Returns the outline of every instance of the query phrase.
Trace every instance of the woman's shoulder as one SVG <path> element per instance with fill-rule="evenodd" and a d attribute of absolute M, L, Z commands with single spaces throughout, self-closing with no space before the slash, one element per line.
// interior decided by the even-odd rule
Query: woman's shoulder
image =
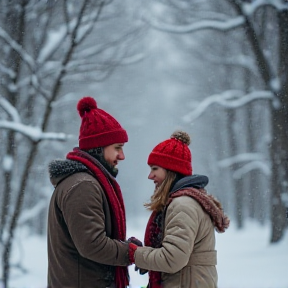
<path fill-rule="evenodd" d="M 187 212 L 188 211 L 202 209 L 199 203 L 192 197 L 185 195 L 184 195 L 177 197 L 173 198 L 168 207 L 168 210 L 179 211 Z"/>
<path fill-rule="evenodd" d="M 185 223 L 185 225 L 191 225 L 195 226 L 199 225 L 199 224 L 203 218 L 203 211 L 200 205 L 196 200 L 191 197 L 187 196 L 181 196 L 174 198 L 167 208 L 165 220 L 166 224 L 169 223 L 182 223 L 181 225 Z"/>

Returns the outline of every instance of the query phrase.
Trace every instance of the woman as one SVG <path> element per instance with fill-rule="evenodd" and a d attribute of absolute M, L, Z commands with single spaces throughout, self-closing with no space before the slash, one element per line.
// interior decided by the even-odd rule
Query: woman
<path fill-rule="evenodd" d="M 217 288 L 216 256 L 214 227 L 218 232 L 224 232 L 229 225 L 229 219 L 224 214 L 220 203 L 212 196 L 207 194 L 204 188 L 208 182 L 207 176 L 192 175 L 191 154 L 189 148 L 190 138 L 187 133 L 179 131 L 172 134 L 171 138 L 162 142 L 155 147 L 149 156 L 148 160 L 151 170 L 148 178 L 155 182 L 155 191 L 146 207 L 152 211 L 145 233 L 145 247 L 130 246 L 129 258 L 140 270 L 140 274 L 143 270 L 149 270 L 149 288 L 174 288 L 179 287 L 184 288 Z"/>

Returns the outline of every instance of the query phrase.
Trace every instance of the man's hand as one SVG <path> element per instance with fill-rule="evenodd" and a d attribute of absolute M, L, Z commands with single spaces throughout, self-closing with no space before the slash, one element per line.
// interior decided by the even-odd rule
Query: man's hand
<path fill-rule="evenodd" d="M 140 240 L 135 237 L 131 236 L 133 237 L 131 237 L 128 239 L 128 243 L 132 243 L 138 246 L 142 247 L 143 245 L 143 244 Z"/>
<path fill-rule="evenodd" d="M 143 243 L 138 239 L 135 237 L 130 237 L 128 240 L 128 244 L 129 242 L 141 247 L 143 247 Z M 139 274 L 142 275 L 146 274 L 148 271 L 149 270 L 142 269 L 138 267 L 135 264 L 135 269 L 133 270 L 138 271 L 139 271 Z"/>

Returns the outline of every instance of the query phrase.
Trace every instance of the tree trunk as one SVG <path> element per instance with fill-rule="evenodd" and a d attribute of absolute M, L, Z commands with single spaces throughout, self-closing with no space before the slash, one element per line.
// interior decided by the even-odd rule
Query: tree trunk
<path fill-rule="evenodd" d="M 271 147 L 272 169 L 272 179 L 271 183 L 272 197 L 271 201 L 272 205 L 271 217 L 272 223 L 272 230 L 271 241 L 272 243 L 277 242 L 283 237 L 285 228 L 287 228 L 286 215 L 286 207 L 288 207 L 288 137 L 288 131 L 287 127 L 288 121 L 288 44 L 288 10 L 283 10 L 278 12 L 279 30 L 279 69 L 278 73 L 280 82 L 281 89 L 277 94 L 279 102 L 278 106 L 272 103 L 272 123 L 273 135 Z"/>
<path fill-rule="evenodd" d="M 26 29 L 24 28 L 25 24 L 24 17 L 25 19 L 25 10 L 26 0 L 22 4 L 21 9 L 13 9 L 13 5 L 11 4 L 10 8 L 5 16 L 5 20 L 4 23 L 6 24 L 5 29 L 8 31 L 12 38 L 16 40 L 20 45 L 23 45 L 23 41 L 24 33 L 21 32 Z M 11 184 L 12 180 L 12 176 L 13 168 L 5 171 L 2 199 L 3 199 L 1 210 L 1 216 L 0 241 L 2 241 L 3 233 L 6 225 L 12 191 Z M 9 80 L 9 76 L 4 75 L 3 77 L 6 77 L 6 82 L 13 82 L 11 84 L 15 85 L 18 81 L 19 73 L 21 69 L 21 59 L 19 55 L 15 50 L 11 49 L 11 50 L 6 60 L 7 62 L 7 67 L 10 67 L 15 73 L 15 77 Z M 6 155 L 11 158 L 14 163 L 15 157 L 15 131 L 7 131 L 7 138 Z M 11 104 L 12 106 L 17 107 L 17 93 L 9 90 L 7 86 L 3 85 L 2 87 L 4 96 Z M 16 4 L 14 2 L 14 7 Z"/>
<path fill-rule="evenodd" d="M 234 216 L 236 220 L 236 225 L 240 230 L 243 226 L 243 180 L 242 178 L 238 179 L 233 178 L 232 181 L 235 193 L 234 196 L 235 210 L 235 214 Z M 236 117 L 236 111 L 232 109 L 228 110 L 227 109 L 228 119 L 227 124 L 228 138 L 230 149 L 230 156 L 237 155 L 239 151 L 237 143 L 237 129 L 236 124 L 237 126 Z M 239 164 L 235 164 L 231 167 L 233 172 L 239 168 Z"/>
<path fill-rule="evenodd" d="M 271 191 L 271 218 L 272 230 L 271 241 L 272 243 L 277 242 L 282 238 L 285 229 L 286 223 L 286 217 L 285 213 L 286 209 L 284 199 L 285 199 L 284 194 L 288 195 L 287 194 L 288 168 L 288 156 L 287 145 L 288 141 L 287 132 L 287 122 L 288 112 L 286 101 L 286 105 L 282 105 L 281 109 L 273 109 L 272 117 L 273 117 L 273 136 L 271 148 L 272 168 Z"/>

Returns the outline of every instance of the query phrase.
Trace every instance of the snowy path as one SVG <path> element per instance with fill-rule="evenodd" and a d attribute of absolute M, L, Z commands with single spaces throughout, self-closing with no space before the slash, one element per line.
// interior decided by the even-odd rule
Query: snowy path
<path fill-rule="evenodd" d="M 244 231 L 237 231 L 232 223 L 231 227 L 223 234 L 217 234 L 218 265 L 217 266 L 219 277 L 219 288 L 288 288 L 288 233 L 286 233 L 285 238 L 279 243 L 275 245 L 269 245 L 269 227 L 266 226 L 262 227 L 254 223 L 247 223 Z M 23 230 L 18 237 L 23 240 L 15 246 L 13 257 L 14 263 L 19 263 L 20 258 L 23 266 L 27 271 L 26 275 L 14 268 L 12 272 L 12 279 L 9 288 L 45 288 L 46 282 L 47 259 L 46 246 L 46 238 L 30 237 Z M 134 272 L 134 265 L 129 267 L 131 282 L 131 288 L 143 286 L 147 283 L 147 275 L 141 276 Z M 137 224 L 141 229 L 136 228 L 128 223 L 128 236 L 134 236 L 143 239 L 144 225 Z"/>

